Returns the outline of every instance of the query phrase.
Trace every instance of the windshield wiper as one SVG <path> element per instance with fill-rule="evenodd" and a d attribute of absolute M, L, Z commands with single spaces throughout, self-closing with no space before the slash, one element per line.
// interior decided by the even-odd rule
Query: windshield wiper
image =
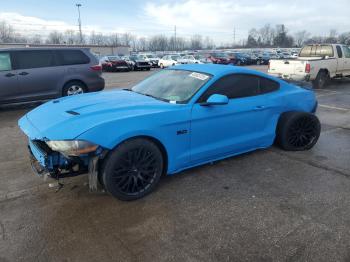
<path fill-rule="evenodd" d="M 169 102 L 170 100 L 158 97 L 154 96 L 150 94 L 144 93 L 139 93 L 149 97 L 151 97 L 157 100 L 160 100 L 165 102 Z"/>

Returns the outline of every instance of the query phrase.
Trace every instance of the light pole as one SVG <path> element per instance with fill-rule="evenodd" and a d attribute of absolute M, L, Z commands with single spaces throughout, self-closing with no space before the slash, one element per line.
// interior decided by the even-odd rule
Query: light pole
<path fill-rule="evenodd" d="M 80 4 L 76 4 L 76 5 L 78 9 L 78 23 L 79 29 L 80 39 L 80 43 L 81 45 L 83 41 L 82 32 L 81 23 L 80 8 L 82 5 Z"/>

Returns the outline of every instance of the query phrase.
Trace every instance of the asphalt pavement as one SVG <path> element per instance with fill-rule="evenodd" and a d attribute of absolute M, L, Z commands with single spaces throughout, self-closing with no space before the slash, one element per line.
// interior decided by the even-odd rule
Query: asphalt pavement
<path fill-rule="evenodd" d="M 350 261 L 350 81 L 335 81 L 324 90 L 316 90 L 319 102 L 318 115 L 322 124 L 322 131 L 319 141 L 312 150 L 303 152 L 285 152 L 276 147 L 257 151 L 188 170 L 172 177 L 164 177 L 156 191 L 143 199 L 131 202 L 122 202 L 104 193 L 89 193 L 86 176 L 82 176 L 64 181 L 64 187 L 58 191 L 48 187 L 48 183 L 33 175 L 29 163 L 25 137 L 17 126 L 18 119 L 33 107 L 25 106 L 0 109 L 0 230 L 0 262 L 21 261 L 222 261 Z M 129 87 L 155 71 L 148 72 L 104 73 L 108 89 L 114 87 Z M 252 67 L 266 72 L 266 66 Z"/>

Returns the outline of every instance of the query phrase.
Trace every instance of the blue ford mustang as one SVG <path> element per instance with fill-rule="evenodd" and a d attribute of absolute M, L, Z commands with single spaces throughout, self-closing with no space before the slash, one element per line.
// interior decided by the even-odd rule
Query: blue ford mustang
<path fill-rule="evenodd" d="M 320 134 L 320 122 L 314 114 L 317 107 L 314 91 L 268 76 L 264 73 L 233 66 L 203 64 L 177 66 L 155 73 L 130 89 L 107 91 L 62 98 L 48 102 L 34 109 L 19 120 L 19 126 L 28 137 L 32 165 L 39 174 L 48 173 L 51 177 L 58 178 L 88 173 L 90 185 L 93 189 L 100 184 L 112 195 L 122 200 L 132 200 L 142 197 L 154 189 L 163 173 L 170 175 L 188 168 L 261 148 L 266 148 L 277 142 L 284 150 L 306 150 L 312 148 L 317 141 Z"/>

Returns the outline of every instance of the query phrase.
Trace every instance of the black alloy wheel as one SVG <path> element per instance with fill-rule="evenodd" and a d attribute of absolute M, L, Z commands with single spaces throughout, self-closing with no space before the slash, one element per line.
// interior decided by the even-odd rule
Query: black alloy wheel
<path fill-rule="evenodd" d="M 137 138 L 124 142 L 114 150 L 108 158 L 102 174 L 103 178 L 103 182 L 108 192 L 109 192 L 114 196 L 121 200 L 134 200 L 140 198 L 149 193 L 155 188 L 163 172 L 163 159 L 162 154 L 157 145 L 148 139 Z"/>
<path fill-rule="evenodd" d="M 293 151 L 298 151 L 311 149 L 316 143 L 320 135 L 321 127 L 319 120 L 315 115 L 309 113 L 301 112 L 289 112 L 282 115 L 281 119 L 279 121 L 277 133 L 277 139 L 281 147 L 286 150 Z"/>

